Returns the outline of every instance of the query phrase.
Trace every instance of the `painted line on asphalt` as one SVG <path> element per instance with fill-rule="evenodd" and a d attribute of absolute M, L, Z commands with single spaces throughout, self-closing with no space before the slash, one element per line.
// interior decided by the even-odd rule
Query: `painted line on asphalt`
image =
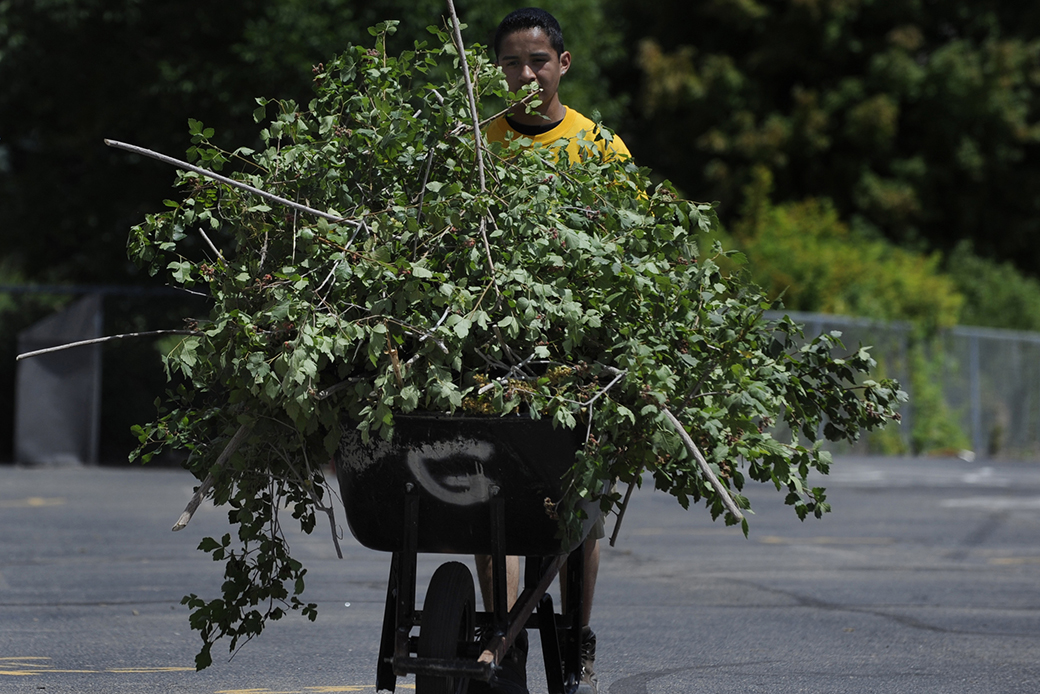
<path fill-rule="evenodd" d="M 264 688 L 231 689 L 219 690 L 213 694 L 327 694 L 341 692 L 375 691 L 375 685 L 350 685 L 334 686 L 324 686 L 304 687 L 300 689 L 284 690 L 275 690 Z M 415 684 L 397 684 L 395 689 L 415 689 Z"/>
<path fill-rule="evenodd" d="M 887 545 L 896 543 L 896 538 L 884 537 L 833 537 L 821 536 L 802 538 L 767 535 L 757 538 L 761 544 L 801 544 L 824 545 Z"/>
<path fill-rule="evenodd" d="M 37 508 L 58 506 L 66 504 L 66 499 L 59 497 L 52 498 L 40 497 L 28 497 L 24 499 L 16 499 L 0 500 L 0 508 Z"/>
<path fill-rule="evenodd" d="M 65 674 L 150 674 L 196 672 L 194 667 L 147 666 L 139 667 L 84 669 L 63 669 L 52 666 L 53 658 L 41 656 L 12 656 L 0 658 L 0 677 L 34 677 L 42 675 Z M 375 685 L 330 685 L 308 686 L 296 689 L 242 688 L 216 690 L 213 694 L 330 694 L 350 692 L 375 692 Z M 398 683 L 396 689 L 414 690 L 414 683 Z"/>
<path fill-rule="evenodd" d="M 16 656 L 14 657 L 0 657 L 0 676 L 23 677 L 31 677 L 46 674 L 145 674 L 171 672 L 182 672 L 195 671 L 195 667 L 171 667 L 167 666 L 149 667 L 115 668 L 83 669 L 66 669 L 56 668 L 51 665 L 52 658 L 39 656 Z"/>
<path fill-rule="evenodd" d="M 1035 557 L 1023 556 L 1021 557 L 1011 557 L 993 558 L 989 560 L 989 564 L 1010 566 L 1017 565 L 1023 565 L 1040 564 L 1040 557 Z"/>

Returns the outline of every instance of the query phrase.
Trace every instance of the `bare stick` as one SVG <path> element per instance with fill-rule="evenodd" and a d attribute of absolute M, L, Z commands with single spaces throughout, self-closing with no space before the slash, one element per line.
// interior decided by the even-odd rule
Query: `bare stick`
<path fill-rule="evenodd" d="M 313 490 L 309 490 L 311 496 L 315 504 L 317 509 L 326 513 L 330 521 L 331 533 L 338 560 L 344 558 L 339 540 L 339 532 L 335 520 L 334 507 L 331 503 L 328 507 L 320 504 Z"/>
<path fill-rule="evenodd" d="M 216 247 L 211 240 L 206 234 L 204 230 L 200 226 L 199 232 L 210 248 L 214 253 L 218 259 L 222 260 L 224 259 L 222 254 Z"/>
<path fill-rule="evenodd" d="M 91 339 L 69 343 L 53 347 L 45 348 L 24 353 L 17 355 L 16 361 L 24 359 L 83 346 L 108 342 L 128 338 L 157 336 L 162 335 L 200 335 L 197 332 L 185 330 L 157 330 L 143 332 L 122 334 Z"/>
<path fill-rule="evenodd" d="M 614 547 L 616 542 L 625 513 L 634 490 L 644 469 L 644 465 L 640 465 L 633 480 L 629 485 L 623 502 L 618 512 L 617 517 L 612 534 L 609 541 L 609 546 Z"/>
<path fill-rule="evenodd" d="M 270 201 L 334 222 L 359 226 L 360 222 L 317 210 L 235 180 L 145 148 L 113 140 L 105 139 L 105 144 L 111 147 L 128 151 L 155 159 L 162 162 L 190 171 L 253 194 Z"/>
<path fill-rule="evenodd" d="M 323 400 L 344 389 L 356 383 L 364 381 L 366 379 L 354 377 L 339 382 L 315 394 L 314 397 L 318 400 Z"/>
<path fill-rule="evenodd" d="M 198 507 L 215 482 L 214 474 L 210 472 L 195 491 L 184 511 L 172 528 L 172 531 L 178 531 L 187 526 Z M 215 466 L 222 470 L 229 459 L 246 438 L 252 428 L 252 423 L 241 425 L 225 447 L 216 461 Z"/>
<path fill-rule="evenodd" d="M 452 0 L 446 0 L 452 20 L 456 45 L 463 70 L 464 81 L 466 85 L 472 119 L 474 124 L 474 135 L 478 175 L 481 193 L 486 191 L 486 185 L 483 165 L 482 146 L 482 134 L 479 128 L 479 118 L 476 101 L 464 45 L 461 33 L 461 26 Z"/>
<path fill-rule="evenodd" d="M 743 520 L 744 516 L 727 490 L 712 470 L 694 442 L 681 423 L 669 409 L 662 408 L 663 413 L 680 437 L 684 445 L 695 459 L 702 473 L 709 481 L 721 499 L 727 510 L 738 520 Z"/>
<path fill-rule="evenodd" d="M 497 113 L 481 121 L 477 125 L 477 129 L 482 130 L 484 126 L 515 109 L 519 105 L 525 105 L 540 95 L 540 91 L 533 91 L 521 99 L 508 105 L 508 106 Z M 459 124 L 452 132 L 452 134 L 458 134 L 469 128 L 474 126 L 466 124 Z"/>
<path fill-rule="evenodd" d="M 455 40 L 461 64 L 470 107 L 471 116 L 474 126 L 474 139 L 479 186 L 482 193 L 486 192 L 486 182 L 483 158 L 482 132 L 479 127 L 479 115 L 477 110 L 476 99 L 465 50 L 461 33 L 461 26 L 452 0 L 446 0 L 452 20 Z M 486 218 L 482 217 L 480 223 L 479 228 L 485 248 L 487 260 L 492 278 L 494 278 L 495 268 L 492 258 L 490 245 L 486 230 Z M 495 288 L 498 295 L 497 282 Z"/>
<path fill-rule="evenodd" d="M 334 506 L 331 502 L 328 506 L 323 505 L 316 492 L 313 485 L 306 482 L 300 474 L 282 449 L 276 449 L 276 453 L 286 462 L 287 468 L 296 479 L 300 487 L 306 489 L 316 509 L 327 514 L 330 522 L 331 534 L 338 558 L 343 560 L 343 555 L 339 540 L 339 535 L 335 520 Z M 313 477 L 313 472 L 304 449 L 303 456 L 309 477 Z"/>

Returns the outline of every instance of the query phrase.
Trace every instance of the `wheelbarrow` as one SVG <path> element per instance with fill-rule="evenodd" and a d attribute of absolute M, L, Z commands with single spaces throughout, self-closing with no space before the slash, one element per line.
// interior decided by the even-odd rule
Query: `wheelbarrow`
<path fill-rule="evenodd" d="M 415 675 L 416 694 L 464 694 L 470 680 L 490 681 L 511 646 L 524 628 L 538 631 L 549 694 L 574 694 L 580 681 L 584 540 L 600 512 L 597 504 L 588 501 L 580 537 L 568 543 L 560 540 L 552 504 L 562 496 L 565 476 L 581 443 L 580 434 L 525 416 L 457 416 L 426 414 L 396 416 L 393 440 L 363 443 L 357 431 L 345 432 L 336 459 L 336 471 L 351 533 L 365 547 L 392 553 L 376 673 L 376 690 L 394 692 L 398 676 Z M 416 607 L 417 554 L 422 553 L 478 554 L 491 556 L 493 611 L 478 610 L 473 578 L 468 566 L 453 560 L 440 565 L 432 575 L 421 610 Z M 506 611 L 506 555 L 525 556 L 522 590 L 512 608 Z M 561 581 L 567 604 L 557 613 L 548 589 L 565 564 Z"/>

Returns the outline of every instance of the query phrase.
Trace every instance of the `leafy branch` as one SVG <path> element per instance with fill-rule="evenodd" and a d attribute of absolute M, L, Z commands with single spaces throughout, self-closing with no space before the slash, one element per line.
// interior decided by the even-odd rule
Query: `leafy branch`
<path fill-rule="evenodd" d="M 851 440 L 894 419 L 903 394 L 895 382 L 869 379 L 874 363 L 864 348 L 845 351 L 836 335 L 802 343 L 798 325 L 763 317 L 774 305 L 740 273 L 722 270 L 722 251 L 701 252 L 701 239 L 716 221 L 710 205 L 681 199 L 667 181 L 655 186 L 634 161 L 531 147 L 524 141 L 489 143 L 482 138 L 479 96 L 512 100 L 499 70 L 481 50 L 465 50 L 453 7 L 450 32 L 434 30 L 432 43 L 394 57 L 384 48 L 394 22 L 373 28 L 374 47 L 355 46 L 315 71 L 315 96 L 309 105 L 260 100 L 262 149 L 228 152 L 212 146 L 210 129 L 191 123 L 194 165 L 178 161 L 181 196 L 132 230 L 128 252 L 139 264 L 185 288 L 205 289 L 213 308 L 164 359 L 172 383 L 155 421 L 137 428 L 143 460 L 168 447 L 188 450 L 187 466 L 202 483 L 195 495 L 227 508 L 236 532 L 199 545 L 226 566 L 223 593 L 218 599 L 185 598 L 204 643 L 196 665 L 207 666 L 215 640 L 228 637 L 232 651 L 290 609 L 315 617 L 314 607 L 301 601 L 306 571 L 290 554 L 278 508 L 288 508 L 303 532 L 313 531 L 319 513 L 328 517 L 335 543 L 338 531 L 321 462 L 335 455 L 343 428 L 357 429 L 365 437 L 392 437 L 396 414 L 420 411 L 542 417 L 585 434 L 562 499 L 552 500 L 564 536 L 581 523 L 577 500 L 598 500 L 603 511 L 623 511 L 625 501 L 609 487 L 614 480 L 629 484 L 626 500 L 647 475 L 685 507 L 702 502 L 713 517 L 748 530 L 746 480 L 774 484 L 801 519 L 827 511 L 824 491 L 808 480 L 831 465 L 821 438 Z M 245 161 L 245 172 L 217 174 L 212 169 Z M 196 233 L 202 233 L 213 258 L 200 257 Z M 588 134 L 591 154 L 609 131 Z"/>

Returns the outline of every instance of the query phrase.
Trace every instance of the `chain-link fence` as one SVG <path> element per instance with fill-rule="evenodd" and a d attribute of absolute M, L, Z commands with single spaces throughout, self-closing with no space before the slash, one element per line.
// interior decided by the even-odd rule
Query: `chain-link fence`
<path fill-rule="evenodd" d="M 840 331 L 846 347 L 870 346 L 878 365 L 877 376 L 896 378 L 911 398 L 902 408 L 902 424 L 888 427 L 887 431 L 867 433 L 855 446 L 833 446 L 835 452 L 888 453 L 942 453 L 983 458 L 1040 458 L 1040 334 L 959 326 L 927 336 L 906 322 L 881 322 L 842 316 L 788 312 L 789 316 L 804 327 L 806 339 L 829 331 Z"/>
<path fill-rule="evenodd" d="M 959 419 L 976 455 L 987 457 L 1040 458 L 1040 334 L 977 328 L 957 327 L 941 334 L 942 380 L 946 401 Z"/>

